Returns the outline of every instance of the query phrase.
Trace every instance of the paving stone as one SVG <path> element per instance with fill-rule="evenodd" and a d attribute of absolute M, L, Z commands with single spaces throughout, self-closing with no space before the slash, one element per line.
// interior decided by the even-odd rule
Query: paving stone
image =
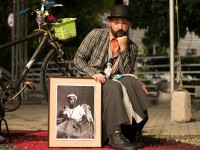
<path fill-rule="evenodd" d="M 200 135 L 200 107 L 197 107 L 197 104 L 193 104 L 195 105 L 192 105 L 192 120 L 189 122 L 184 123 L 176 122 L 171 122 L 171 117 L 170 106 L 168 105 L 165 106 L 153 105 L 151 107 L 148 111 L 149 115 L 149 120 L 145 126 L 143 130 L 143 135 L 146 136 L 160 137 L 171 138 L 184 139 L 187 137 L 194 137 Z M 7 120 L 9 129 L 12 130 L 48 130 L 48 111 L 49 105 L 46 103 L 37 104 L 33 104 L 29 103 L 30 104 L 22 104 L 19 109 L 13 112 L 6 112 L 5 120 L 6 119 Z M 196 143 L 197 138 L 193 139 L 195 140 L 191 139 L 188 141 L 195 141 Z M 2 126 L 2 129 L 6 127 Z"/>

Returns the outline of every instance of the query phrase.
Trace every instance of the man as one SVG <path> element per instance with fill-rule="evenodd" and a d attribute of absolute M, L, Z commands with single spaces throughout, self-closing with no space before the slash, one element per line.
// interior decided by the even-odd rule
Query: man
<path fill-rule="evenodd" d="M 67 138 L 71 139 L 76 138 L 90 139 L 94 138 L 94 134 L 93 119 L 90 108 L 90 106 L 86 104 L 78 105 L 77 104 L 77 96 L 74 94 L 70 94 L 68 95 L 67 96 L 67 102 L 63 109 L 59 112 L 57 123 L 58 123 L 57 130 L 57 138 Z"/>
<path fill-rule="evenodd" d="M 102 100 L 103 110 L 102 108 L 103 132 L 103 140 L 105 141 L 106 137 L 110 138 L 109 139 L 108 146 L 113 148 L 127 150 L 134 150 L 141 146 L 134 141 L 130 141 L 126 139 L 123 135 L 121 128 L 123 126 L 126 124 L 133 124 L 131 130 L 137 130 L 140 134 L 144 125 L 148 119 L 147 110 L 149 106 L 147 98 L 147 93 L 146 86 L 140 82 L 138 78 L 134 74 L 135 61 L 138 53 L 138 48 L 136 44 L 131 41 L 128 37 L 128 31 L 130 27 L 133 18 L 129 9 L 127 5 L 120 4 L 114 5 L 110 12 L 110 16 L 107 17 L 108 21 L 109 29 L 95 29 L 90 32 L 85 38 L 78 49 L 74 59 L 74 63 L 81 77 L 87 76 L 91 77 L 98 82 L 102 83 L 102 87 L 103 93 Z M 107 67 L 111 67 L 112 66 L 111 70 Z M 131 140 L 135 140 L 135 136 L 134 138 Z"/>

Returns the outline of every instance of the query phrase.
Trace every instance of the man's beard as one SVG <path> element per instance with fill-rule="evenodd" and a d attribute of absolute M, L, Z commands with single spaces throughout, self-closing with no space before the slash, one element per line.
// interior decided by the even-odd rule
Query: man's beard
<path fill-rule="evenodd" d="M 111 32 L 115 38 L 125 36 L 127 36 L 128 32 L 129 31 L 126 32 L 121 29 L 120 29 L 115 32 L 111 27 Z"/>

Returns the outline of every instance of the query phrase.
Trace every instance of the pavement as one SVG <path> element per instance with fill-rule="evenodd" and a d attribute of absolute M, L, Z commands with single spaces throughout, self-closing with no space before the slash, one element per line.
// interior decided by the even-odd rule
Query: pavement
<path fill-rule="evenodd" d="M 143 130 L 143 136 L 146 136 L 158 138 L 170 139 L 199 146 L 200 146 L 200 103 L 198 102 L 192 102 L 191 112 L 192 114 L 191 120 L 187 122 L 173 121 L 172 117 L 173 113 L 172 113 L 170 104 L 165 104 L 167 103 L 162 104 L 154 105 L 149 109 L 149 120 L 145 126 Z"/>
<path fill-rule="evenodd" d="M 171 108 L 169 103 L 155 104 L 154 105 L 152 101 L 152 104 L 148 111 L 149 115 L 149 120 L 145 126 L 143 130 L 143 136 L 148 136 L 157 138 L 174 139 L 183 141 L 191 144 L 200 145 L 199 138 L 198 138 L 200 134 L 200 103 L 198 102 L 192 102 L 192 106 L 191 110 L 192 114 L 191 120 L 188 122 L 177 122 L 171 121 Z M 41 101 L 37 103 L 30 103 L 26 102 L 21 105 L 16 111 L 10 112 L 6 112 L 6 113 L 5 120 L 6 118 L 8 124 L 9 130 L 48 130 L 48 125 L 49 111 L 48 113 L 49 106 L 47 103 L 42 100 L 43 101 Z M 3 124 L 2 126 L 2 130 L 4 128 Z"/>

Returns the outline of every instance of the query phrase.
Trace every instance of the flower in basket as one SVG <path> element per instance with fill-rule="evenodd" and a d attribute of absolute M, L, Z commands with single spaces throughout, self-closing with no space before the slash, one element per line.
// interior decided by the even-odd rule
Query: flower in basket
<path fill-rule="evenodd" d="M 46 16 L 46 23 L 49 24 L 50 24 L 56 21 L 56 19 L 53 15 L 50 15 Z"/>

